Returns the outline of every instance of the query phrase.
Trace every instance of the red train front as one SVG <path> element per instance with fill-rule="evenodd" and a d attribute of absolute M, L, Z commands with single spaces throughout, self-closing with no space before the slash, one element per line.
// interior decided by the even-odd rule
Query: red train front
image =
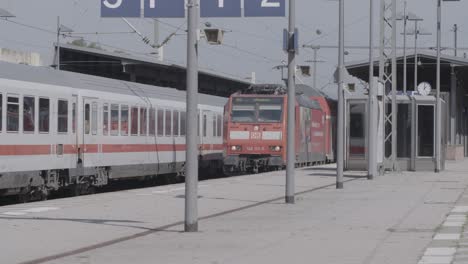
<path fill-rule="evenodd" d="M 284 87 L 276 85 L 255 85 L 244 93 L 237 93 L 231 96 L 225 107 L 224 152 L 224 171 L 227 175 L 239 173 L 264 171 L 278 169 L 282 169 L 286 164 L 287 99 Z M 300 165 L 307 165 L 317 162 L 326 161 L 325 146 L 326 139 L 325 122 L 326 117 L 322 111 L 318 102 L 303 95 L 297 95 L 295 108 L 296 116 L 296 163 Z"/>

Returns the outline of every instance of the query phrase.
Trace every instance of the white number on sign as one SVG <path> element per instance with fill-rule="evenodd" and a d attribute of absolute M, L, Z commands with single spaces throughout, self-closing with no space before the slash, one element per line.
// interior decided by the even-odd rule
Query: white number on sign
<path fill-rule="evenodd" d="M 153 0 L 150 0 L 149 7 L 151 8 L 155 8 L 156 7 L 156 3 L 155 2 L 157 1 Z"/>
<path fill-rule="evenodd" d="M 218 0 L 218 7 L 220 8 L 224 8 L 224 0 Z"/>
<path fill-rule="evenodd" d="M 280 3 L 278 2 L 277 2 L 270 0 L 262 0 L 261 5 L 261 7 L 280 7 Z"/>
<path fill-rule="evenodd" d="M 108 1 L 110 0 L 104 0 L 104 3 L 103 3 L 107 8 L 114 9 L 119 8 L 121 5 L 123 0 L 116 0 L 114 4 L 112 4 Z"/>

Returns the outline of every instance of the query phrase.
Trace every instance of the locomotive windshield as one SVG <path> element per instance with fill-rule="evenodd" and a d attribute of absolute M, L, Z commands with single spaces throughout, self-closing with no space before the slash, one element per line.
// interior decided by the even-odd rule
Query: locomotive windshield
<path fill-rule="evenodd" d="M 259 98 L 251 97 L 234 97 L 232 101 L 232 109 L 231 118 L 232 122 L 259 123 L 281 122 L 282 118 L 283 104 L 283 98 L 279 97 L 274 97 L 270 98 L 264 97 Z"/>

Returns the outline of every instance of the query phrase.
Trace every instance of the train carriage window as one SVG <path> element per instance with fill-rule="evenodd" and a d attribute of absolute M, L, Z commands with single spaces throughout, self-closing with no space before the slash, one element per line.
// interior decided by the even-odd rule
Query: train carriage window
<path fill-rule="evenodd" d="M 103 135 L 106 136 L 109 134 L 109 106 L 108 104 L 104 104 L 103 107 Z"/>
<path fill-rule="evenodd" d="M 129 120 L 129 108 L 127 105 L 123 105 L 121 106 L 120 121 L 120 126 L 121 134 L 122 136 L 126 136 L 128 135 L 129 125 L 128 126 Z"/>
<path fill-rule="evenodd" d="M 147 109 L 145 108 L 140 108 L 140 135 L 142 136 L 146 136 L 147 132 Z"/>
<path fill-rule="evenodd" d="M 40 98 L 39 101 L 39 132 L 44 133 L 48 133 L 49 131 L 50 118 L 49 120 L 50 113 L 50 100 L 46 98 Z"/>
<path fill-rule="evenodd" d="M 160 136 L 164 136 L 164 109 L 158 109 L 157 122 L 157 135 Z"/>
<path fill-rule="evenodd" d="M 138 135 L 138 123 L 139 111 L 137 107 L 132 107 L 131 110 L 131 135 L 136 136 Z"/>
<path fill-rule="evenodd" d="M 186 136 L 186 112 L 180 112 L 180 135 L 182 136 Z"/>
<path fill-rule="evenodd" d="M 173 114 L 173 135 L 175 136 L 179 136 L 180 132 L 179 131 L 179 111 L 174 111 Z"/>
<path fill-rule="evenodd" d="M 217 120 L 216 115 L 213 114 L 212 119 L 212 136 L 215 137 L 217 136 Z"/>
<path fill-rule="evenodd" d="M 205 114 L 203 114 L 203 137 L 207 137 L 207 115 Z"/>
<path fill-rule="evenodd" d="M 85 121 L 84 127 L 85 129 L 85 134 L 90 134 L 90 106 L 89 104 L 85 104 L 85 115 L 84 113 Z"/>
<path fill-rule="evenodd" d="M 222 137 L 222 117 L 221 115 L 217 115 L 217 135 L 218 137 Z"/>
<path fill-rule="evenodd" d="M 59 100 L 58 103 L 58 132 L 61 133 L 67 133 L 68 131 L 68 101 L 64 100 Z"/>
<path fill-rule="evenodd" d="M 92 116 L 91 129 L 92 135 L 97 135 L 97 129 L 98 119 L 97 121 L 98 113 L 98 107 L 96 102 L 93 102 L 92 105 Z"/>
<path fill-rule="evenodd" d="M 165 135 L 167 136 L 171 136 L 172 134 L 172 128 L 171 124 L 172 120 L 172 111 L 170 110 L 166 110 L 165 113 Z"/>
<path fill-rule="evenodd" d="M 110 132 L 112 136 L 116 136 L 119 135 L 119 105 L 117 104 L 111 104 L 111 116 L 110 121 L 111 123 L 110 128 Z"/>
<path fill-rule="evenodd" d="M 3 123 L 2 123 L 3 121 L 3 96 L 4 95 L 0 94 L 0 132 L 3 131 L 3 125 L 2 127 Z"/>
<path fill-rule="evenodd" d="M 156 131 L 156 118 L 155 109 L 153 108 L 150 109 L 149 118 L 149 134 L 150 136 L 154 136 Z"/>
<path fill-rule="evenodd" d="M 10 132 L 18 132 L 19 128 L 19 99 L 18 97 L 8 96 L 7 105 L 7 131 Z"/>
<path fill-rule="evenodd" d="M 72 133 L 76 133 L 76 103 L 73 103 L 72 106 Z"/>
<path fill-rule="evenodd" d="M 33 97 L 24 97 L 23 100 L 23 131 L 26 132 L 34 132 L 35 130 L 35 98 Z"/>

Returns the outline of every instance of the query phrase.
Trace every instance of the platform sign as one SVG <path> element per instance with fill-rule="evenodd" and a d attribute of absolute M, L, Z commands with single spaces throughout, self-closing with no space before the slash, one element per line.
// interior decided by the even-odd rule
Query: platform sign
<path fill-rule="evenodd" d="M 144 17 L 147 18 L 185 18 L 185 0 L 144 0 Z M 134 1 L 137 5 L 138 5 L 139 1 Z"/>
<path fill-rule="evenodd" d="M 141 17 L 140 10 L 141 10 L 139 1 L 131 0 L 101 0 L 101 17 Z"/>
<path fill-rule="evenodd" d="M 200 16 L 203 17 L 241 17 L 242 15 L 241 4 L 241 0 L 200 0 Z"/>
<path fill-rule="evenodd" d="M 200 9 L 201 17 L 242 17 L 242 1 L 244 5 L 244 17 L 278 17 L 285 16 L 286 12 L 286 0 L 200 0 Z M 144 9 L 144 17 L 149 18 L 181 18 L 185 17 L 185 0 L 143 0 L 144 5 L 141 7 L 141 1 L 137 0 L 100 0 L 101 4 L 101 17 L 140 17 L 141 10 Z"/>
<path fill-rule="evenodd" d="M 281 17 L 286 15 L 286 5 L 285 0 L 244 0 L 244 17 Z"/>

